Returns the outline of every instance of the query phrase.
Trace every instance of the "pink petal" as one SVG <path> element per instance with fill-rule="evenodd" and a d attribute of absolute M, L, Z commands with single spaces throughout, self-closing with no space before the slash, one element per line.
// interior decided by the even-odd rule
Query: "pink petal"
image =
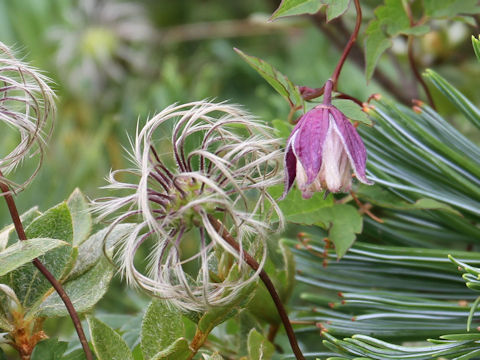
<path fill-rule="evenodd" d="M 287 195 L 293 184 L 295 180 L 296 174 L 296 166 L 297 160 L 294 153 L 293 148 L 294 143 L 297 133 L 294 129 L 289 138 L 287 142 L 287 146 L 285 151 L 284 166 L 284 190 L 282 195 L 279 200 L 283 200 Z"/>
<path fill-rule="evenodd" d="M 317 176 L 320 170 L 322 162 L 322 155 L 323 145 L 328 131 L 329 123 L 329 108 L 320 106 L 313 109 L 306 113 L 302 119 L 302 123 L 296 135 L 296 140 L 293 145 L 293 150 L 297 159 L 299 159 L 307 175 L 307 184 L 311 184 Z"/>
<path fill-rule="evenodd" d="M 366 172 L 366 164 L 367 156 L 366 149 L 361 138 L 355 128 L 347 118 L 337 109 L 333 107 L 331 111 L 335 121 L 335 127 L 342 141 L 354 172 L 359 181 L 366 184 L 373 184 L 366 177 L 365 170 Z"/>

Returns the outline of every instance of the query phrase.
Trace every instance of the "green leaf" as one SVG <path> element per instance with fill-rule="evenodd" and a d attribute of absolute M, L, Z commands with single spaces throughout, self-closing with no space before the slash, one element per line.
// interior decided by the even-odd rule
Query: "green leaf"
<path fill-rule="evenodd" d="M 56 239 L 40 238 L 38 239 L 34 239 L 18 242 L 6 248 L 4 251 L 0 252 L 0 277 L 14 270 L 40 256 L 43 255 L 49 251 L 58 247 L 68 245 L 66 242 Z"/>
<path fill-rule="evenodd" d="M 474 50 L 476 56 L 479 61 L 480 61 L 480 34 L 478 38 L 479 39 L 475 38 L 472 34 L 472 43 Z M 1 244 L 1 240 L 0 242 Z"/>
<path fill-rule="evenodd" d="M 272 121 L 272 126 L 275 128 L 277 136 L 283 138 L 288 138 L 290 134 L 293 129 L 293 126 L 286 121 L 284 120 L 276 119 Z"/>
<path fill-rule="evenodd" d="M 248 336 L 248 344 L 249 360 L 267 360 L 271 359 L 275 351 L 274 345 L 270 342 L 261 334 L 255 329 L 252 329 Z"/>
<path fill-rule="evenodd" d="M 156 354 L 152 360 L 185 360 L 189 359 L 193 352 L 190 350 L 188 341 L 184 338 L 179 338 L 166 349 Z"/>
<path fill-rule="evenodd" d="M 331 102 L 336 107 L 348 118 L 353 121 L 357 121 L 365 124 L 372 127 L 373 123 L 372 121 L 368 116 L 362 109 L 358 104 L 351 100 L 345 99 L 336 99 Z"/>
<path fill-rule="evenodd" d="M 82 274 L 94 266 L 106 254 L 111 260 L 114 248 L 118 243 L 121 240 L 131 232 L 136 225 L 126 223 L 128 224 L 118 224 L 113 229 L 107 228 L 101 230 L 92 235 L 80 245 L 78 258 L 77 258 L 73 269 L 69 275 L 69 278 L 73 278 Z"/>
<path fill-rule="evenodd" d="M 378 7 L 374 12 L 382 28 L 384 27 L 388 35 L 395 36 L 402 33 L 410 28 L 410 21 L 406 13 L 401 0 L 385 0 L 384 5 Z"/>
<path fill-rule="evenodd" d="M 88 325 L 89 325 L 92 342 L 93 347 L 98 360 L 134 360 L 131 352 L 127 345 L 120 335 L 107 325 L 94 317 L 87 317 Z"/>
<path fill-rule="evenodd" d="M 300 224 L 311 225 L 317 223 L 322 209 L 326 207 L 332 207 L 334 200 L 331 195 L 324 199 L 323 198 L 323 194 L 319 193 L 314 194 L 311 199 L 303 199 L 299 190 L 295 188 L 292 188 L 286 198 L 278 203 L 278 204 L 284 215 L 287 221 Z M 283 191 L 283 185 L 277 185 L 269 188 L 270 194 L 276 199 L 280 197 Z"/>
<path fill-rule="evenodd" d="M 14 290 L 24 307 L 27 308 L 32 306 L 53 289 L 48 281 L 38 270 L 33 264 L 27 263 L 22 267 L 7 274 L 0 280 L 7 284 Z M 72 243 L 73 235 L 73 231 L 72 222 L 69 209 L 65 203 L 61 203 L 45 212 L 44 214 L 34 220 L 26 229 L 26 234 L 27 238 L 49 238 L 62 240 L 70 244 Z M 60 280 L 71 268 L 74 253 L 71 246 L 62 246 L 49 251 L 44 255 L 38 258 L 52 274 L 55 278 Z"/>
<path fill-rule="evenodd" d="M 327 13 L 327 22 L 328 22 L 344 14 L 347 10 L 350 4 L 351 0 L 323 0 L 323 1 L 327 6 L 326 15 Z"/>
<path fill-rule="evenodd" d="M 424 7 L 426 15 L 430 17 L 444 17 L 453 18 L 460 14 L 478 14 L 480 11 L 480 6 L 477 0 L 423 0 Z"/>
<path fill-rule="evenodd" d="M 293 84 L 288 78 L 277 70 L 271 65 L 263 60 L 245 53 L 240 50 L 235 48 L 234 50 L 253 68 L 282 96 L 287 100 L 292 107 L 303 107 L 303 99 L 299 91 L 298 87 Z"/>
<path fill-rule="evenodd" d="M 83 313 L 91 309 L 104 295 L 108 289 L 109 284 L 114 274 L 114 270 L 112 265 L 107 259 L 102 258 L 95 266 L 80 276 L 72 280 L 66 282 L 63 286 L 78 313 Z M 38 316 L 49 317 L 57 317 L 68 316 L 68 313 L 63 302 L 57 293 L 53 292 L 41 303 Z"/>
<path fill-rule="evenodd" d="M 282 0 L 279 6 L 271 16 L 270 20 L 274 20 L 282 17 L 289 16 L 305 14 L 313 14 L 319 11 L 322 6 L 322 0 Z"/>
<path fill-rule="evenodd" d="M 16 231 L 13 224 L 7 226 L 0 231 L 0 251 L 2 250 L 10 244 L 14 243 L 12 234 Z M 26 227 L 36 218 L 42 214 L 38 211 L 38 207 L 33 207 L 24 213 L 20 216 L 23 226 Z"/>
<path fill-rule="evenodd" d="M 77 349 L 75 350 L 70 352 L 62 357 L 62 360 L 86 360 L 85 354 L 83 349 Z"/>
<path fill-rule="evenodd" d="M 142 322 L 141 341 L 141 349 L 145 360 L 150 360 L 160 351 L 165 349 L 177 339 L 185 335 L 185 329 L 181 313 L 176 309 L 162 300 L 154 299 L 148 307 Z"/>
<path fill-rule="evenodd" d="M 69 207 L 72 218 L 73 228 L 73 245 L 77 246 L 87 239 L 90 233 L 92 226 L 92 220 L 89 209 L 88 203 L 85 197 L 77 187 L 67 201 L 67 206 Z"/>
<path fill-rule="evenodd" d="M 352 206 L 344 204 L 336 204 L 333 206 L 321 209 L 320 214 L 320 220 L 319 220 L 328 231 L 328 239 L 334 243 L 336 253 L 338 258 L 341 258 L 353 244 L 356 238 L 356 234 L 361 233 L 363 225 L 363 219 L 357 210 L 357 209 Z"/>
<path fill-rule="evenodd" d="M 68 346 L 67 342 L 60 341 L 54 338 L 44 340 L 38 343 L 35 347 L 33 351 L 31 356 L 31 360 L 61 360 L 63 355 L 66 350 Z"/>
<path fill-rule="evenodd" d="M 377 20 L 372 20 L 369 24 L 366 30 L 365 50 L 366 70 L 366 75 L 367 81 L 370 80 L 373 75 L 378 62 L 382 54 L 388 49 L 392 46 L 392 42 L 384 33 L 381 27 L 381 23 Z"/>

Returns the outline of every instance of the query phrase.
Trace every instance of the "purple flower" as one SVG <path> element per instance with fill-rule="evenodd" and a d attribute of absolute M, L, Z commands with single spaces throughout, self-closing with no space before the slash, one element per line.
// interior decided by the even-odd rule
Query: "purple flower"
<path fill-rule="evenodd" d="M 310 198 L 317 191 L 327 190 L 334 193 L 339 192 L 348 192 L 351 188 L 353 172 L 359 181 L 366 184 L 371 184 L 365 174 L 367 156 L 365 147 L 355 128 L 340 110 L 331 104 L 332 81 L 328 80 L 325 87 L 323 104 L 317 106 L 302 116 L 288 139 L 284 161 L 285 165 L 285 186 L 282 198 L 286 197 L 296 178 L 298 187 L 302 192 L 303 198 Z"/>

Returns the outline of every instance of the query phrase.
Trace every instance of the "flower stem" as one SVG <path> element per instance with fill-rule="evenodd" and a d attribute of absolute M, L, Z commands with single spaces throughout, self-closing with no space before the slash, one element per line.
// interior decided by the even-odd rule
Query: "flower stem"
<path fill-rule="evenodd" d="M 267 273 L 262 269 L 259 274 L 260 278 L 269 292 L 272 299 L 273 300 L 278 312 L 287 334 L 293 352 L 297 360 L 305 360 L 305 359 L 299 347 L 291 324 L 284 306 L 277 292 L 273 283 Z M 237 251 L 240 252 L 240 246 L 223 225 L 222 223 L 213 216 L 209 214 L 208 219 L 217 232 L 223 237 L 225 241 Z M 243 257 L 246 263 L 256 272 L 260 267 L 259 263 L 249 254 L 243 249 Z"/>
<path fill-rule="evenodd" d="M 362 13 L 360 4 L 358 0 L 354 0 L 356 10 L 357 14 L 355 27 L 353 32 L 350 37 L 344 49 L 340 59 L 333 73 L 331 78 L 333 82 L 333 89 L 336 90 L 337 86 L 338 79 L 341 72 L 343 66 L 348 56 L 348 55 L 356 40 L 360 29 L 362 18 Z"/>
<path fill-rule="evenodd" d="M 57 292 L 64 303 L 71 318 L 79 338 L 87 360 L 93 360 L 93 356 L 89 347 L 80 321 L 77 313 L 70 299 L 61 285 L 58 281 L 37 257 L 32 262 L 37 269 L 43 274 Z M 8 186 L 8 185 L 0 181 L 0 189 L 4 197 L 18 236 L 21 241 L 27 240 L 23 225 L 20 218 L 15 202 Z M 0 179 L 4 177 L 0 170 Z"/>

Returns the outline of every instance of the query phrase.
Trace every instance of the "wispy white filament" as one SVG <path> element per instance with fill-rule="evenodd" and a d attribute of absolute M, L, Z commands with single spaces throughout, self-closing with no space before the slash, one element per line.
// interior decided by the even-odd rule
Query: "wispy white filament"
<path fill-rule="evenodd" d="M 267 191 L 267 187 L 281 182 L 279 171 L 282 156 L 279 141 L 273 137 L 273 130 L 237 106 L 227 104 L 201 101 L 182 105 L 168 107 L 148 121 L 143 128 L 138 129 L 130 154 L 133 165 L 131 169 L 112 172 L 108 178 L 109 184 L 104 188 L 118 190 L 130 190 L 130 195 L 97 199 L 95 207 L 101 218 L 111 218 L 122 207 L 123 213 L 119 214 L 113 225 L 133 216 L 139 221 L 138 227 L 123 242 L 117 256 L 121 271 L 129 283 L 140 287 L 155 295 L 169 299 L 176 306 L 187 311 L 201 311 L 213 306 L 228 305 L 244 286 L 256 280 L 260 270 L 254 272 L 244 263 L 243 258 L 215 229 L 207 218 L 214 213 L 240 245 L 259 258 L 259 262 L 262 268 L 266 257 L 266 234 L 283 228 L 283 219 L 279 207 Z M 216 263 L 215 252 L 219 248 L 232 256 L 239 271 L 238 277 L 215 282 L 210 279 L 210 272 Z M 182 242 L 192 229 L 198 229 L 199 249 L 197 253 L 188 257 L 182 254 Z M 149 252 L 148 265 L 146 274 L 137 269 L 134 263 L 136 251 L 145 243 L 153 244 Z M 167 131 L 171 132 L 172 152 L 165 156 L 157 155 L 159 139 L 164 138 Z M 121 182 L 117 176 L 120 171 L 136 177 L 137 181 L 130 183 Z M 184 267 L 192 262 L 198 270 L 198 275 L 187 274 Z M 269 220 L 274 212 L 279 220 L 271 224 Z"/>
<path fill-rule="evenodd" d="M 32 175 L 21 184 L 14 184 L 7 179 L 0 177 L 1 182 L 7 183 L 12 187 L 18 189 L 23 187 L 34 177 L 38 170 L 42 159 L 43 149 L 46 139 L 50 135 L 52 127 L 52 120 L 54 113 L 54 94 L 48 84 L 48 79 L 33 68 L 17 59 L 9 48 L 0 41 L 0 123 L 6 124 L 3 128 L 12 129 L 12 133 L 18 132 L 19 138 L 18 144 L 6 154 L 0 154 L 0 169 L 5 176 L 18 166 L 26 157 L 39 154 L 39 161 L 38 166 Z M 11 134 L 1 132 L 0 139 L 4 144 L 7 136 L 11 138 Z"/>

